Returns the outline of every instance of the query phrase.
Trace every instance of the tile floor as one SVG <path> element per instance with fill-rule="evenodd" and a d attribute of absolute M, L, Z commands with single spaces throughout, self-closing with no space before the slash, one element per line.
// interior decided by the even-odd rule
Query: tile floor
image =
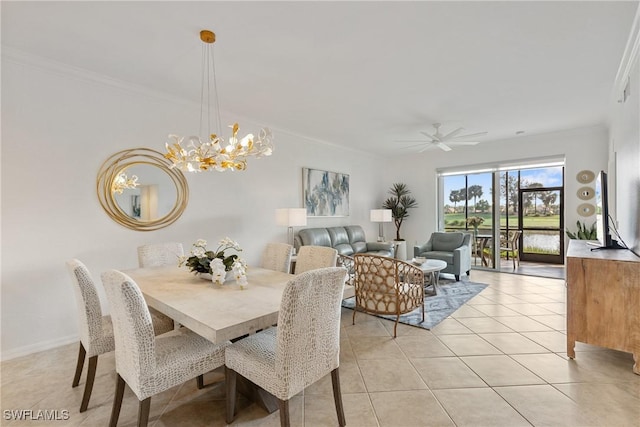
<path fill-rule="evenodd" d="M 392 322 L 358 313 L 355 326 L 351 324 L 351 311 L 344 309 L 341 338 L 341 381 L 347 426 L 387 426 L 640 426 L 640 376 L 632 373 L 633 357 L 629 354 L 578 343 L 575 360 L 567 360 L 565 334 L 565 289 L 563 280 L 479 271 L 473 271 L 473 280 L 490 284 L 485 290 L 431 331 L 400 324 L 397 339 L 391 339 Z M 109 420 L 115 376 L 113 354 L 100 356 L 96 381 L 88 412 L 78 413 L 85 377 L 78 388 L 70 388 L 78 346 L 74 344 L 1 363 L 2 426 L 106 426 Z M 200 391 L 193 380 L 152 398 L 150 426 L 224 426 L 224 390 L 221 372 L 213 372 L 204 377 L 208 386 Z M 292 425 L 309 427 L 337 425 L 329 378 L 325 378 L 293 398 L 290 405 Z M 260 408 L 241 399 L 235 426 L 279 426 L 279 412 L 269 415 Z M 7 420 L 5 409 L 69 410 L 69 420 L 55 422 Z M 126 389 L 119 426 L 135 426 L 137 406 L 136 397 Z"/>

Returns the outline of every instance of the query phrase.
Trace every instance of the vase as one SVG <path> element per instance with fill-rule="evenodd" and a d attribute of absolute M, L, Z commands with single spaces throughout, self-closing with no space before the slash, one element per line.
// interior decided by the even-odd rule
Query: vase
<path fill-rule="evenodd" d="M 197 275 L 200 279 L 207 280 L 211 281 L 212 280 L 212 276 L 210 273 L 206 273 L 198 272 Z"/>
<path fill-rule="evenodd" d="M 208 273 L 204 273 L 200 272 L 196 274 L 198 277 L 204 280 L 207 280 L 211 282 L 217 287 L 221 287 L 224 283 L 228 283 L 234 279 L 233 271 L 226 271 L 226 274 L 223 282 L 222 283 L 218 282 L 213 282 L 213 278 L 212 274 Z"/>

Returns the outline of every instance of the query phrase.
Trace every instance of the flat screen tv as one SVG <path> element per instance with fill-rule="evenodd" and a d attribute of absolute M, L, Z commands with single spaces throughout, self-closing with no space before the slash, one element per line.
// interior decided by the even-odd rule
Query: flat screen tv
<path fill-rule="evenodd" d="M 625 249 L 617 243 L 617 241 L 612 239 L 610 232 L 610 222 L 608 200 L 607 173 L 602 170 L 598 175 L 596 181 L 596 188 L 595 192 L 596 200 L 596 222 L 597 236 L 600 246 L 592 249 L 592 250 L 603 249 Z"/>

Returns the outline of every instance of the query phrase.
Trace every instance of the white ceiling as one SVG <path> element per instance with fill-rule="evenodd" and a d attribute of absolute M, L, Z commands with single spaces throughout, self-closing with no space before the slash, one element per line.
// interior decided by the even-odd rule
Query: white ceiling
<path fill-rule="evenodd" d="M 67 64 L 172 95 L 199 100 L 200 82 L 200 30 L 206 28 L 216 32 L 216 67 L 222 109 L 273 128 L 276 138 L 278 130 L 361 149 L 368 149 L 388 154 L 407 144 L 393 142 L 399 139 L 419 139 L 421 130 L 430 131 L 432 122 L 443 122 L 443 134 L 462 125 L 468 133 L 489 131 L 480 141 L 510 138 L 523 129 L 527 135 L 605 123 L 612 87 L 638 2 L 513 1 L 509 2 L 192 2 L 13 2 L 1 1 L 3 47 Z"/>

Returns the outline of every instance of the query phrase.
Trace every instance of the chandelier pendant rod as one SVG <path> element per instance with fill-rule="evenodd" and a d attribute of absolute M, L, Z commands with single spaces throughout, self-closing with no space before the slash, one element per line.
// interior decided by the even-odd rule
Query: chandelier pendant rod
<path fill-rule="evenodd" d="M 217 86 L 216 72 L 215 63 L 215 58 L 213 50 L 215 48 L 211 45 L 210 53 L 211 63 L 213 74 L 213 88 L 215 96 L 214 97 L 217 123 L 216 123 L 219 134 L 222 132 L 221 118 L 221 114 L 219 102 L 219 94 Z"/>
<path fill-rule="evenodd" d="M 201 49 L 201 81 L 200 104 L 200 115 L 199 130 L 198 137 L 203 135 L 204 110 L 205 100 L 205 78 L 208 79 L 206 71 L 205 63 L 206 59 L 206 47 L 203 45 Z M 208 126 L 209 132 L 211 128 Z M 207 98 L 208 101 L 208 95 Z"/>

